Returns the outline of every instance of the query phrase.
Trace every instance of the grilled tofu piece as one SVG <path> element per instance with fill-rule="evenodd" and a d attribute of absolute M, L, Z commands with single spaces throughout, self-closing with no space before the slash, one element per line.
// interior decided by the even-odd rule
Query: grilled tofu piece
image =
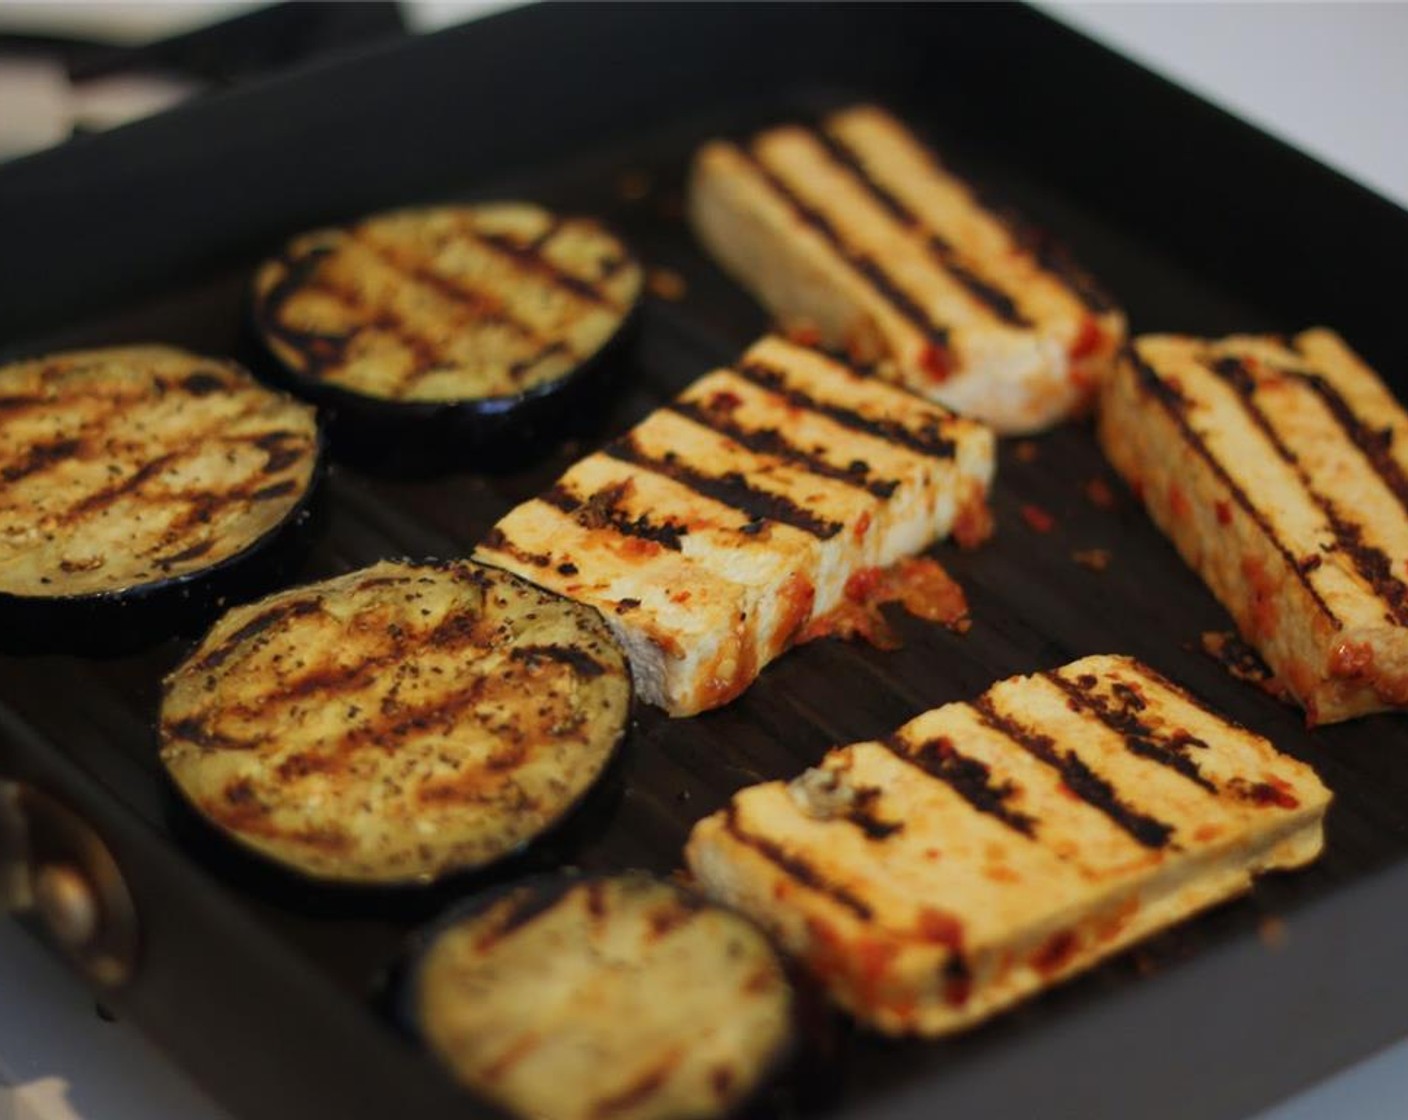
<path fill-rule="evenodd" d="M 125 594 L 195 577 L 251 552 L 256 544 L 269 539 L 303 506 L 316 477 L 319 442 L 314 409 L 263 386 L 236 364 L 156 344 L 70 352 L 12 364 L 0 370 L 0 595 L 33 604 Z"/>
<path fill-rule="evenodd" d="M 618 238 L 590 219 L 560 217 L 531 204 L 512 202 L 408 209 L 374 216 L 349 227 L 321 230 L 301 236 L 260 269 L 255 281 L 254 318 L 268 345 L 299 381 L 318 387 L 332 387 L 384 402 L 447 402 L 494 400 L 539 392 L 573 372 L 600 351 L 622 326 L 641 291 L 642 271 Z"/>
<path fill-rule="evenodd" d="M 760 931 L 740 915 L 720 909 L 670 883 L 633 872 L 604 878 L 557 877 L 529 882 L 450 920 L 428 944 L 413 978 L 416 1021 L 433 1051 L 460 1081 L 518 1115 L 563 1120 L 668 1120 L 728 1114 L 756 1093 L 787 1053 L 793 1018 L 791 991 L 775 950 Z"/>
<path fill-rule="evenodd" d="M 969 185 L 948 171 L 901 123 L 874 106 L 858 106 L 828 116 L 815 128 L 791 125 L 764 132 L 745 144 L 716 141 L 703 146 L 694 163 L 688 207 L 694 228 L 709 252 L 789 329 L 818 332 L 822 340 L 876 366 L 884 376 L 1006 434 L 1033 432 L 1059 422 L 1085 406 L 1125 337 L 1125 318 L 1058 249 L 1039 245 L 982 205 Z"/>
<path fill-rule="evenodd" d="M 1316 328 L 1291 339 L 1239 335 L 1215 342 L 1177 336 L 1143 336 L 1136 341 L 1103 392 L 1098 435 L 1106 456 L 1142 498 L 1154 520 L 1203 579 L 1315 726 L 1408 704 L 1408 416 L 1368 366 L 1332 331 Z"/>
<path fill-rule="evenodd" d="M 817 975 L 837 1001 L 863 1022 L 888 1033 L 944 1034 L 967 1027 L 1156 931 L 1247 888 L 1255 872 L 1304 865 L 1320 852 L 1328 794 L 1308 767 L 1276 752 L 1269 742 L 1213 714 L 1156 673 L 1128 658 L 1097 655 L 1049 672 L 1001 681 L 972 703 L 955 703 L 924 713 L 887 740 L 837 748 L 797 780 L 746 787 L 726 808 L 696 825 L 686 848 L 687 863 L 708 894 L 753 916 Z"/>
<path fill-rule="evenodd" d="M 310 878 L 359 884 L 413 884 L 489 863 L 518 849 L 562 818 L 605 770 L 624 732 L 632 695 L 624 656 L 595 612 L 495 569 L 460 561 L 441 564 L 385 562 L 320 583 L 291 589 L 229 612 L 165 683 L 160 725 L 161 758 L 178 789 L 209 822 L 246 847 Z"/>
<path fill-rule="evenodd" d="M 600 609 L 629 654 L 639 696 L 679 717 L 724 704 L 745 690 L 762 667 L 789 647 L 806 624 L 838 605 L 849 577 L 860 568 L 887 565 L 924 548 L 963 522 L 980 519 L 994 466 L 991 431 L 798 345 L 768 337 L 752 347 L 735 367 L 709 374 L 602 451 L 578 463 L 547 493 L 512 510 L 491 531 L 474 555 Z"/>

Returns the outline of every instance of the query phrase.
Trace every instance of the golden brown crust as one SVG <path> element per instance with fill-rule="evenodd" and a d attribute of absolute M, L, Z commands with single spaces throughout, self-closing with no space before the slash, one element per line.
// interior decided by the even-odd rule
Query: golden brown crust
<path fill-rule="evenodd" d="M 1261 336 L 1236 336 L 1215 342 L 1169 335 L 1141 337 L 1105 388 L 1099 432 L 1106 455 L 1142 498 L 1151 515 L 1232 615 L 1241 633 L 1260 653 L 1313 725 L 1408 704 L 1408 574 L 1401 565 L 1408 552 L 1408 418 L 1373 374 L 1332 332 L 1317 329 L 1290 340 Z"/>
<path fill-rule="evenodd" d="M 593 220 L 561 217 L 522 202 L 403 210 L 375 216 L 352 226 L 304 234 L 261 268 L 255 279 L 255 319 L 268 344 L 281 361 L 299 376 L 380 400 L 453 401 L 515 396 L 559 380 L 591 358 L 614 336 L 635 303 L 641 287 L 641 270 L 622 243 Z"/>
<path fill-rule="evenodd" d="M 689 205 L 694 226 L 706 248 L 791 331 L 806 331 L 876 367 L 886 377 L 1008 434 L 1047 428 L 1087 406 L 1125 335 L 1125 319 L 1058 250 L 1041 245 L 983 206 L 972 188 L 944 168 L 902 124 L 874 106 L 857 106 L 831 115 L 814 128 L 791 125 L 769 130 L 740 145 L 715 140 L 700 149 L 692 173 Z"/>
<path fill-rule="evenodd" d="M 313 409 L 264 387 L 235 364 L 162 346 L 133 346 L 53 355 L 0 368 L 0 593 L 39 598 L 119 592 L 209 568 L 241 552 L 279 526 L 304 499 L 314 479 L 319 439 Z"/>
<path fill-rule="evenodd" d="M 161 715 L 162 759 L 186 797 L 216 825 L 255 850 L 313 877 L 361 882 L 422 881 L 494 860 L 535 836 L 561 816 L 600 775 L 623 731 L 631 694 L 624 658 L 595 612 L 550 595 L 509 575 L 465 562 L 432 566 L 387 562 L 322 583 L 293 589 L 229 612 L 166 683 Z"/>
<path fill-rule="evenodd" d="M 725 810 L 696 825 L 685 853 L 689 867 L 709 894 L 759 920 L 823 982 L 833 997 L 861 1020 L 888 1033 L 944 1034 L 973 1024 L 1159 929 L 1245 889 L 1258 871 L 1299 866 L 1319 855 L 1328 793 L 1307 766 L 1277 753 L 1267 741 L 1219 718 L 1164 678 L 1129 658 L 1091 657 L 1051 672 L 999 682 L 972 703 L 947 705 L 914 719 L 886 741 L 840 747 L 791 784 L 772 782 L 742 790 Z"/>

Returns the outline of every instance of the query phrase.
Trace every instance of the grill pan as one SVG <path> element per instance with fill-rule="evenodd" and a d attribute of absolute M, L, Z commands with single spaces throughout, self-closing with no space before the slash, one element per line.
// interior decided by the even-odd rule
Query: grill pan
<path fill-rule="evenodd" d="M 11 359 L 64 346 L 155 339 L 268 367 L 248 332 L 246 290 L 254 266 L 295 233 L 407 203 L 516 197 L 608 219 L 650 265 L 680 274 L 685 298 L 649 300 L 604 422 L 530 469 L 398 480 L 335 464 L 326 478 L 324 528 L 300 576 L 318 579 L 389 556 L 462 556 L 505 509 L 545 486 L 573 458 L 750 342 L 766 325 L 762 313 L 700 254 L 680 219 L 680 189 L 695 144 L 862 98 L 886 102 L 970 175 L 1063 239 L 1129 310 L 1135 330 L 1292 330 L 1321 321 L 1338 329 L 1404 394 L 1408 347 L 1397 304 L 1408 284 L 1408 214 L 1029 9 L 999 6 L 538 5 L 212 96 L 146 122 L 24 159 L 0 170 L 0 353 Z M 969 592 L 975 625 L 964 637 L 904 618 L 899 653 L 821 641 L 787 655 L 729 708 L 681 722 L 642 708 L 619 765 L 569 824 L 508 867 L 420 892 L 345 892 L 303 884 L 238 854 L 182 809 L 158 767 L 153 730 L 159 679 L 189 648 L 189 634 L 137 655 L 110 658 L 0 657 L 0 774 L 61 801 L 102 840 L 130 891 L 141 942 L 128 981 L 103 992 L 104 1003 L 145 1030 L 236 1115 L 269 1118 L 492 1115 L 453 1087 L 396 1025 L 394 987 L 409 934 L 469 892 L 548 867 L 675 869 L 689 826 L 745 783 L 796 774 L 833 744 L 881 735 L 923 709 L 976 694 L 995 679 L 1100 652 L 1132 653 L 1313 765 L 1336 793 L 1325 856 L 1307 871 L 1278 878 L 962 1038 L 940 1043 L 888 1042 L 826 1020 L 813 1033 L 808 1089 L 783 1088 L 767 1109 L 782 1115 L 1007 1116 L 1030 1112 L 1087 1117 L 1244 1117 L 1408 1031 L 1408 975 L 1398 966 L 1408 909 L 1408 728 L 1386 715 L 1307 733 L 1297 713 L 1233 679 L 1195 649 L 1198 633 L 1231 623 L 1123 489 L 1110 512 L 1085 499 L 1084 483 L 1109 474 L 1084 423 L 1039 438 L 1034 463 L 1004 446 L 994 498 L 998 536 L 978 552 L 936 551 Z M 1070 553 L 1095 546 L 1112 550 L 1107 572 L 1085 571 Z M 1052 513 L 1056 529 L 1036 537 L 1019 514 L 1025 503 Z"/>

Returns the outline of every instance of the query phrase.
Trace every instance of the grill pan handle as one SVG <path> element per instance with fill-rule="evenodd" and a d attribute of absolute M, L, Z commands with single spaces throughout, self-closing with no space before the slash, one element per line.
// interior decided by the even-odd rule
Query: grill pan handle
<path fill-rule="evenodd" d="M 138 924 L 132 898 L 114 859 L 92 828 L 57 800 L 24 783 L 0 778 L 0 909 L 35 921 L 36 926 L 95 982 L 110 989 L 128 981 L 136 968 L 139 947 Z"/>

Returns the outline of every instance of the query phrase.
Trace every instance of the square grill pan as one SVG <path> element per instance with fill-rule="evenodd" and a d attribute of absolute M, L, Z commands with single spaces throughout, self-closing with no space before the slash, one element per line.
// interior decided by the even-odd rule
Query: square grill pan
<path fill-rule="evenodd" d="M 244 327 L 251 270 L 293 233 L 397 205 L 456 198 L 522 197 L 611 220 L 651 266 L 675 270 L 688 285 L 682 301 L 651 300 L 602 427 L 529 471 L 392 482 L 337 466 L 329 473 L 326 526 L 301 575 L 312 580 L 391 556 L 462 556 L 504 510 L 541 488 L 575 457 L 746 345 L 766 326 L 762 313 L 699 253 L 678 213 L 686 160 L 700 141 L 861 98 L 886 101 L 969 174 L 1065 241 L 1129 310 L 1135 330 L 1291 330 L 1320 321 L 1339 328 L 1403 393 L 1408 354 L 1398 303 L 1408 286 L 1408 214 L 1034 12 L 1000 5 L 744 6 L 537 6 L 300 71 L 0 169 L 0 352 L 9 359 L 63 346 L 154 339 L 263 364 Z M 994 495 L 998 536 L 976 553 L 935 552 L 969 591 L 975 624 L 966 636 L 901 619 L 905 648 L 895 654 L 824 641 L 786 655 L 739 702 L 700 718 L 674 722 L 643 708 L 614 775 L 569 827 L 504 870 L 421 892 L 352 894 L 299 884 L 228 849 L 182 811 L 158 766 L 153 730 L 160 677 L 181 658 L 190 637 L 126 658 L 0 657 L 0 773 L 56 794 L 99 831 L 132 887 L 143 948 L 134 980 L 103 1000 L 147 1032 L 237 1115 L 268 1119 L 489 1116 L 445 1079 L 398 1029 L 387 996 L 409 932 L 470 890 L 545 866 L 676 868 L 689 826 L 744 784 L 796 774 L 834 744 L 882 734 L 923 709 L 978 693 L 993 680 L 1098 652 L 1133 653 L 1316 767 L 1336 793 L 1325 856 L 1307 871 L 1278 878 L 962 1038 L 942 1043 L 893 1043 L 833 1024 L 813 1044 L 811 1090 L 788 1088 L 764 1110 L 783 1115 L 933 1116 L 1238 1117 L 1269 1104 L 1408 1031 L 1408 984 L 1398 931 L 1408 926 L 1408 736 L 1401 718 L 1380 716 L 1307 734 L 1297 714 L 1230 677 L 1192 648 L 1201 630 L 1229 628 L 1228 618 L 1126 494 L 1112 512 L 1084 500 L 1082 484 L 1108 473 L 1086 424 L 1042 436 L 1034 464 L 1004 448 Z M 1028 502 L 1056 515 L 1054 532 L 1034 538 L 1019 515 Z M 1112 550 L 1110 570 L 1091 574 L 1069 558 L 1089 546 Z M 648 197 L 630 202 L 620 180 L 647 176 Z"/>

